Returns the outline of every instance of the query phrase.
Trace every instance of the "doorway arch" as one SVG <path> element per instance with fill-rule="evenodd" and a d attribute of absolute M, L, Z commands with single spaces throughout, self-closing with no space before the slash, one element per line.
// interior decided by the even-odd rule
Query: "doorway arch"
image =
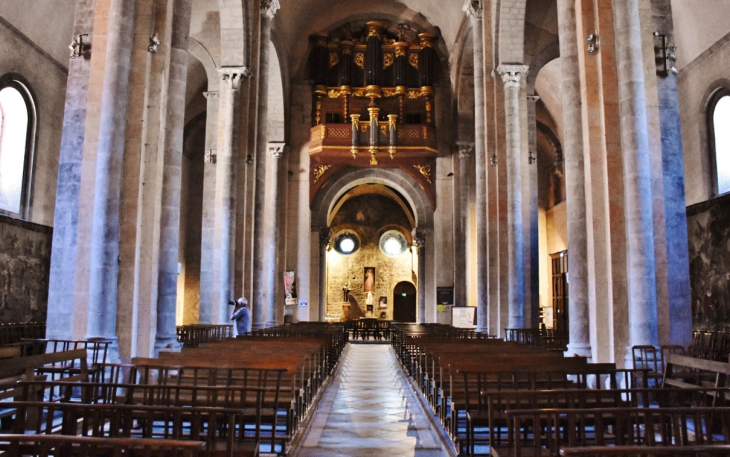
<path fill-rule="evenodd" d="M 417 299 L 416 286 L 407 280 L 396 284 L 393 291 L 393 320 L 399 322 L 416 322 Z"/>

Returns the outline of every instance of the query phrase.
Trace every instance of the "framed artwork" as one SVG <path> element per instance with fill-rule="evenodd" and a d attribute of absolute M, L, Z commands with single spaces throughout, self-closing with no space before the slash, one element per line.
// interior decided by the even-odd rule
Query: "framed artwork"
<path fill-rule="evenodd" d="M 379 308 L 382 309 L 387 308 L 387 297 L 385 296 L 381 296 L 379 299 Z"/>
<path fill-rule="evenodd" d="M 375 293 L 375 267 L 364 267 L 364 288 L 363 290 L 365 293 L 370 292 Z"/>

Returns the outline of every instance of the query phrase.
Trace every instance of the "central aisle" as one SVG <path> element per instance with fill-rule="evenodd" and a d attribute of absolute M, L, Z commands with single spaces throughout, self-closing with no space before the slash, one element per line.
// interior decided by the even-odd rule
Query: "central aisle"
<path fill-rule="evenodd" d="M 340 367 L 333 382 L 327 389 L 320 405 L 302 441 L 297 457 L 346 456 L 364 457 L 369 456 L 438 457 L 447 455 L 441 448 L 438 438 L 400 369 L 390 346 L 378 344 L 348 344 Z"/>

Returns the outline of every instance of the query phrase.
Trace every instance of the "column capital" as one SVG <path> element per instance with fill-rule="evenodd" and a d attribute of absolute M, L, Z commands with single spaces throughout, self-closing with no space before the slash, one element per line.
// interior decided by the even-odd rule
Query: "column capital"
<path fill-rule="evenodd" d="M 285 143 L 281 142 L 271 142 L 266 146 L 269 152 L 275 159 L 279 159 L 283 156 L 286 151 L 287 147 Z"/>
<path fill-rule="evenodd" d="M 529 95 L 525 98 L 527 98 L 527 101 L 533 104 L 535 104 L 540 98 L 540 96 L 536 95 Z"/>
<path fill-rule="evenodd" d="M 241 80 L 252 77 L 252 74 L 248 68 L 244 66 L 239 67 L 224 67 L 217 70 L 221 79 L 226 85 L 228 89 L 236 91 L 240 89 Z"/>
<path fill-rule="evenodd" d="M 279 0 L 261 0 L 260 6 L 262 15 L 266 16 L 270 19 L 272 19 L 276 13 L 280 8 Z"/>
<path fill-rule="evenodd" d="M 414 228 L 411 233 L 413 238 L 413 244 L 416 248 L 421 249 L 425 247 L 426 238 L 424 232 L 421 230 L 416 229 L 418 228 Z"/>
<path fill-rule="evenodd" d="M 465 0 L 462 10 L 466 12 L 467 16 L 468 16 L 474 19 L 481 19 L 483 16 L 483 0 Z"/>
<path fill-rule="evenodd" d="M 519 87 L 521 78 L 527 74 L 529 67 L 525 65 L 513 64 L 500 64 L 495 71 L 501 77 L 504 88 Z"/>
<path fill-rule="evenodd" d="M 206 98 L 207 99 L 218 98 L 219 96 L 219 92 L 217 91 L 204 91 L 203 94 Z"/>
<path fill-rule="evenodd" d="M 332 229 L 329 227 L 319 228 L 319 238 L 320 248 L 324 248 L 325 250 L 328 246 L 332 235 Z"/>
<path fill-rule="evenodd" d="M 473 142 L 461 141 L 457 141 L 456 144 L 458 150 L 458 154 L 460 159 L 465 159 L 474 154 L 475 148 L 475 143 Z"/>

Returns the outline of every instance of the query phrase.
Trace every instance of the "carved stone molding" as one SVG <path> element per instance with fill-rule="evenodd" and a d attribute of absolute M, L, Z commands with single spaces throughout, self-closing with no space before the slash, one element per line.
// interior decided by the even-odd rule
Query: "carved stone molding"
<path fill-rule="evenodd" d="M 425 247 L 426 238 L 424 233 L 414 228 L 411 233 L 412 235 L 413 241 L 413 245 L 417 248 L 419 249 Z"/>
<path fill-rule="evenodd" d="M 276 13 L 280 8 L 279 0 L 262 0 L 260 5 L 261 9 L 261 13 L 266 16 L 270 19 L 272 19 Z"/>
<path fill-rule="evenodd" d="M 475 142 L 471 142 L 457 141 L 456 144 L 458 151 L 459 158 L 463 160 L 473 155 L 475 150 Z"/>
<path fill-rule="evenodd" d="M 218 70 L 221 79 L 226 85 L 229 90 L 239 90 L 242 79 L 246 79 L 252 77 L 252 74 L 247 67 L 223 67 Z"/>
<path fill-rule="evenodd" d="M 496 70 L 496 73 L 501 77 L 504 89 L 515 87 L 519 87 L 520 81 L 527 73 L 529 69 L 529 67 L 525 65 L 499 65 Z"/>
<path fill-rule="evenodd" d="M 481 19 L 483 16 L 483 0 L 465 0 L 462 10 L 466 12 L 467 16 L 476 19 Z"/>
<path fill-rule="evenodd" d="M 270 154 L 276 159 L 280 159 L 284 154 L 286 150 L 286 144 L 282 142 L 269 142 L 267 148 Z"/>

